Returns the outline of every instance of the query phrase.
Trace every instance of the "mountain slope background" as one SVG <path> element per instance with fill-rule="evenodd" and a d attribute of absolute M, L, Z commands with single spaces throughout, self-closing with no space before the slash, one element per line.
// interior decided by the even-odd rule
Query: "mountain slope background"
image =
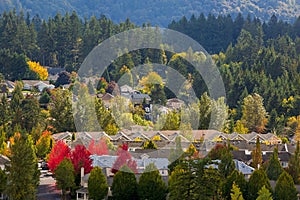
<path fill-rule="evenodd" d="M 86 17 L 88 18 L 92 15 L 99 16 L 104 15 L 116 22 L 120 22 L 128 18 L 135 23 L 140 25 L 143 23 L 151 23 L 151 24 L 165 27 L 173 20 L 178 20 L 183 16 L 190 17 L 193 13 L 196 17 L 201 13 L 207 15 L 210 13 L 216 15 L 220 14 L 225 15 L 229 14 L 234 18 L 238 13 L 242 13 L 244 16 L 249 14 L 252 16 L 258 17 L 262 20 L 269 20 L 272 15 L 276 14 L 278 18 L 292 23 L 300 14 L 300 0 L 154 0 L 150 1 L 140 0 L 0 0 L 0 12 L 10 10 L 15 8 L 18 11 L 23 10 L 24 13 L 28 13 L 32 16 L 39 14 L 39 16 L 45 19 L 52 17 L 58 12 L 62 14 L 69 12 L 76 11 L 79 16 L 83 18 Z"/>

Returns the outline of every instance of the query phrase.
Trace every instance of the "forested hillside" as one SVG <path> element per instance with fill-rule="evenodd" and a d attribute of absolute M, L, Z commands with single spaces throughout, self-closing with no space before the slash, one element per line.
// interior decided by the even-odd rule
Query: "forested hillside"
<path fill-rule="evenodd" d="M 220 14 L 225 15 L 229 14 L 236 18 L 238 13 L 242 13 L 245 16 L 249 14 L 258 17 L 263 20 L 269 19 L 271 15 L 275 13 L 282 19 L 286 21 L 293 21 L 300 12 L 300 0 L 213 0 L 203 0 L 199 1 L 189 0 L 166 0 L 160 1 L 156 0 L 152 1 L 128 0 L 95 0 L 91 1 L 81 0 L 41 0 L 37 1 L 29 0 L 5 0 L 0 2 L 0 12 L 15 8 L 19 11 L 29 12 L 32 16 L 39 14 L 42 18 L 47 19 L 54 16 L 58 12 L 62 13 L 76 11 L 81 18 L 85 17 L 89 17 L 93 15 L 98 16 L 103 14 L 107 16 L 115 22 L 124 21 L 127 17 L 137 24 L 148 23 L 163 26 L 167 26 L 172 19 L 177 20 L 184 16 L 190 17 L 193 14 L 198 15 L 203 12 L 206 16 L 210 13 L 216 15 L 216 16 Z"/>
<path fill-rule="evenodd" d="M 267 130 L 283 131 L 287 123 L 295 127 L 300 108 L 300 58 L 300 27 L 300 18 L 291 24 L 280 21 L 274 16 L 266 23 L 262 22 L 256 18 L 249 17 L 245 18 L 240 15 L 236 18 L 220 16 L 216 17 L 199 15 L 188 20 L 184 18 L 177 22 L 172 22 L 169 27 L 187 34 L 195 39 L 210 52 L 214 53 L 213 57 L 222 75 L 226 90 L 227 103 L 230 109 L 230 120 L 235 124 L 242 115 L 242 106 L 244 98 L 249 94 L 257 93 L 263 97 L 266 110 L 269 114 Z M 99 18 L 92 17 L 88 20 L 82 21 L 75 12 L 64 15 L 57 14 L 54 18 L 49 18 L 48 22 L 36 17 L 29 19 L 12 11 L 2 15 L 0 19 L 0 71 L 6 79 L 15 80 L 27 78 L 38 78 L 30 75 L 27 62 L 29 60 L 40 62 L 42 66 L 59 67 L 64 67 L 68 72 L 77 71 L 82 61 L 94 46 L 114 34 L 136 27 L 130 20 L 117 24 L 103 16 Z M 102 76 L 108 81 L 118 81 L 123 74 L 140 64 L 145 64 L 149 65 L 149 70 L 153 68 L 152 63 L 167 65 L 175 69 L 191 81 L 194 90 L 199 98 L 207 89 L 202 78 L 183 57 L 198 52 L 184 52 L 180 56 L 163 50 L 141 49 L 130 53 L 126 52 L 109 66 L 108 72 Z M 170 99 L 174 95 L 165 88 L 166 97 Z M 199 128 L 207 128 L 207 124 L 205 124 Z M 222 23 L 221 29 L 216 28 Z M 154 91 L 158 94 L 162 91 Z"/>

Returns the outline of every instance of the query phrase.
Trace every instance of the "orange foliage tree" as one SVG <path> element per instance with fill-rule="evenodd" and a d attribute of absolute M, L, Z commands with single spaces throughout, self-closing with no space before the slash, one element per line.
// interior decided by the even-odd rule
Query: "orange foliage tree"
<path fill-rule="evenodd" d="M 29 65 L 29 69 L 36 73 L 41 80 L 46 80 L 48 77 L 48 73 L 47 69 L 42 66 L 41 66 L 39 62 L 29 61 L 26 63 Z"/>

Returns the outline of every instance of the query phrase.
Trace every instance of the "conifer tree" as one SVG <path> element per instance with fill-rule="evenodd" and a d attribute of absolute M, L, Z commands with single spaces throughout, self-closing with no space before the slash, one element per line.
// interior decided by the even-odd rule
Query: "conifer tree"
<path fill-rule="evenodd" d="M 10 166 L 8 166 L 8 171 L 9 173 L 7 178 L 8 180 L 8 184 L 7 189 L 5 193 L 8 194 L 10 199 L 18 200 L 27 199 L 32 199 L 32 200 L 36 199 L 36 195 L 37 187 L 39 184 L 39 176 L 40 174 L 38 170 L 37 160 L 35 155 L 35 151 L 34 151 L 32 138 L 29 135 L 27 139 L 19 135 L 21 134 L 16 134 L 14 138 L 15 142 L 11 149 Z"/>
<path fill-rule="evenodd" d="M 112 195 L 115 200 L 136 200 L 138 199 L 138 195 L 137 190 L 138 187 L 135 175 L 131 170 L 130 168 L 125 165 L 115 174 L 115 175 L 113 179 L 112 188 Z"/>
<path fill-rule="evenodd" d="M 259 170 L 255 170 L 250 177 L 248 183 L 248 193 L 247 197 L 244 197 L 248 200 L 252 200 L 257 198 L 258 196 L 258 191 L 264 186 L 270 191 L 272 191 L 272 189 L 268 178 L 264 170 L 262 169 L 257 169 Z"/>
<path fill-rule="evenodd" d="M 300 143 L 298 140 L 297 144 L 296 149 L 294 153 L 290 159 L 288 165 L 288 167 L 287 172 L 291 175 L 293 179 L 295 184 L 298 184 L 300 181 Z"/>
<path fill-rule="evenodd" d="M 139 179 L 138 188 L 139 199 L 142 200 L 165 200 L 166 198 L 166 193 L 167 189 L 165 184 L 159 172 L 156 167 L 153 163 L 152 163 L 147 166 L 146 166 L 145 170 Z"/>
<path fill-rule="evenodd" d="M 88 181 L 88 186 L 89 198 L 96 200 L 101 200 L 105 198 L 108 192 L 108 186 L 106 178 L 102 171 L 103 170 L 99 167 L 94 167 L 91 171 Z"/>
<path fill-rule="evenodd" d="M 259 190 L 257 199 L 255 200 L 273 200 L 272 195 L 268 189 L 264 186 Z"/>
<path fill-rule="evenodd" d="M 231 191 L 230 196 L 231 196 L 231 200 L 244 200 L 242 193 L 240 190 L 239 186 L 234 183 L 236 182 L 233 182 Z"/>
<path fill-rule="evenodd" d="M 266 170 L 267 175 L 270 180 L 277 180 L 280 175 L 283 171 L 283 169 L 279 161 L 278 156 L 278 150 L 279 149 L 275 148 L 272 155 L 270 159 L 267 167 Z"/>
<path fill-rule="evenodd" d="M 292 177 L 286 172 L 284 171 L 279 177 L 276 183 L 274 195 L 274 198 L 277 200 L 297 200 L 297 191 L 294 184 Z"/>

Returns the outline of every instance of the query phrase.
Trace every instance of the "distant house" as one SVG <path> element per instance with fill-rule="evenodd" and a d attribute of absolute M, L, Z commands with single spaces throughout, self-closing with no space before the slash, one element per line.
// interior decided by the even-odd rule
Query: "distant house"
<path fill-rule="evenodd" d="M 4 81 L 4 82 L 0 84 L 0 93 L 10 93 L 14 90 L 15 86 L 15 83 L 11 81 L 7 80 Z"/>
<path fill-rule="evenodd" d="M 7 164 L 9 164 L 10 160 L 9 158 L 5 156 L 0 154 L 0 166 L 1 170 L 4 170 Z"/>
<path fill-rule="evenodd" d="M 134 91 L 133 88 L 127 85 L 124 85 L 120 87 L 121 96 L 122 95 L 129 95 Z"/>
<path fill-rule="evenodd" d="M 167 107 L 171 109 L 178 110 L 184 105 L 184 101 L 181 100 L 177 98 L 170 98 L 172 99 L 168 99 L 166 104 L 166 108 Z"/>
<path fill-rule="evenodd" d="M 248 165 L 241 161 L 234 159 L 232 160 L 234 161 L 236 170 L 237 170 L 243 174 L 245 178 L 249 179 L 251 175 L 254 171 L 255 169 L 252 167 Z M 218 160 L 213 160 L 213 164 L 210 164 L 206 166 L 207 168 L 211 167 L 215 169 L 218 169 L 219 163 L 222 161 Z"/>
<path fill-rule="evenodd" d="M 72 141 L 72 133 L 68 132 L 63 132 L 61 133 L 53 134 L 52 137 L 54 140 L 55 141 L 63 141 L 67 144 L 70 145 Z"/>
<path fill-rule="evenodd" d="M 132 159 L 136 161 L 137 165 L 138 174 L 135 176 L 139 177 L 140 176 L 138 175 L 143 173 L 147 165 L 151 163 L 155 165 L 162 177 L 168 177 L 168 168 L 169 162 L 167 158 L 151 158 L 145 154 L 146 155 L 139 157 L 141 158 L 134 158 Z M 90 156 L 93 161 L 92 166 L 94 167 L 98 166 L 102 168 L 103 172 L 106 176 L 107 177 L 113 177 L 114 175 L 111 171 L 113 165 L 117 158 L 117 156 L 106 155 L 100 156 L 94 155 Z M 110 185 L 112 184 L 112 180 L 108 179 L 108 184 Z"/>
<path fill-rule="evenodd" d="M 23 90 L 31 90 L 36 89 L 40 92 L 41 92 L 46 88 L 53 89 L 56 87 L 48 82 L 50 81 L 31 80 L 22 80 L 23 84 Z"/>
<path fill-rule="evenodd" d="M 109 108 L 110 107 L 110 103 L 111 101 L 114 97 L 113 95 L 109 93 L 104 93 L 106 94 L 98 94 L 97 97 L 102 99 L 102 101 L 106 108 Z"/>
<path fill-rule="evenodd" d="M 136 104 L 140 105 L 143 104 L 144 101 L 146 104 L 149 104 L 151 100 L 150 96 L 148 94 L 144 94 L 138 91 L 133 91 L 130 96 L 131 100 L 131 101 L 134 105 L 138 105 Z"/>

